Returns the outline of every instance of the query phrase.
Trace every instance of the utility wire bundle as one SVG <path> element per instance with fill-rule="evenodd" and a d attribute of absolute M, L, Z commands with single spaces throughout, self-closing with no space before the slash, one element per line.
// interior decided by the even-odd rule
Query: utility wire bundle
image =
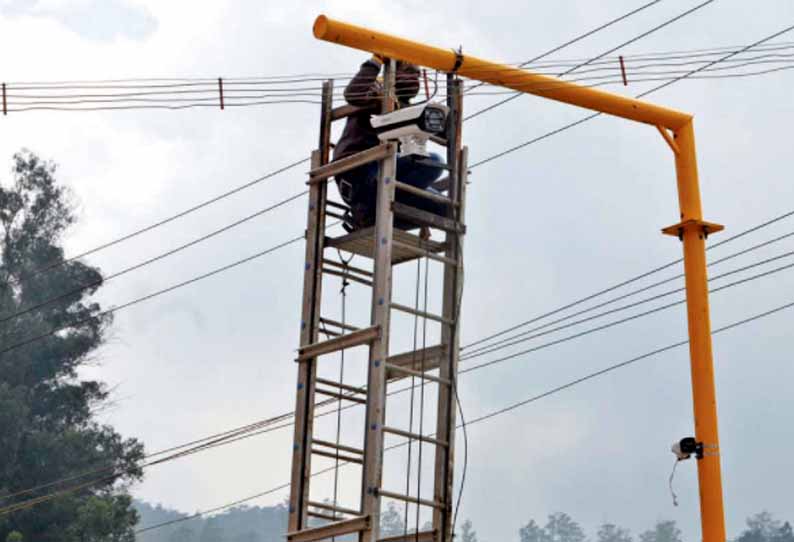
<path fill-rule="evenodd" d="M 487 355 L 552 333 L 637 307 L 682 292 L 681 288 L 671 290 L 576 320 L 575 318 L 668 283 L 680 280 L 682 275 L 676 275 L 549 321 L 547 319 L 657 273 L 681 264 L 676 260 L 539 316 L 530 319 L 464 346 L 464 361 Z M 740 77 L 735 70 L 743 70 L 756 65 L 763 66 L 763 72 L 788 69 L 790 61 L 785 59 L 794 45 L 786 43 L 763 45 L 770 37 L 749 46 L 691 51 L 679 51 L 622 57 L 625 61 L 637 62 L 637 71 L 664 69 L 664 73 L 645 72 L 647 76 L 664 77 L 667 82 L 649 92 L 685 78 L 703 77 L 713 75 L 722 77 L 715 68 L 717 64 L 726 64 L 724 71 Z M 146 456 L 141 469 L 285 427 L 290 427 L 291 423 L 283 423 L 292 417 L 292 413 L 286 413 L 278 416 L 216 434 Z M 48 501 L 68 492 L 78 492 L 101 480 L 120 475 L 111 467 L 99 467 L 71 477 L 5 495 L 0 495 L 0 502 L 36 493 L 49 488 L 49 493 L 10 504 L 0 509 L 0 516 Z M 679 300 L 638 313 L 515 353 L 466 368 L 461 375 L 474 371 L 596 332 L 679 305 L 684 301 Z M 665 351 L 687 344 L 687 341 L 681 341 L 605 368 L 543 393 L 523 400 L 469 421 L 469 425 L 481 422 L 585 381 Z M 305 162 L 301 160 L 143 229 L 85 252 L 75 258 L 100 250 L 160 226 L 262 181 L 267 178 Z M 117 311 L 230 269 L 260 256 L 301 240 L 300 236 L 249 257 L 108 310 L 107 312 Z M 225 227 L 113 275 L 119 276 L 215 236 L 302 195 L 297 195 Z M 605 57 L 584 62 L 590 68 L 578 72 L 579 77 L 588 72 L 588 77 L 599 78 L 600 84 L 612 84 L 606 77 L 614 77 L 615 67 L 608 64 L 615 59 Z M 788 251 L 714 276 L 710 279 L 715 281 L 794 256 L 794 251 Z M 717 265 L 792 237 L 794 231 L 758 243 L 748 248 L 712 261 L 709 265 Z M 721 291 L 750 281 L 768 277 L 794 267 L 794 263 L 789 263 L 713 288 L 712 292 Z M 708 247 L 715 248 L 743 237 L 794 215 L 791 211 Z M 549 70 L 552 74 L 562 68 L 583 66 L 578 60 L 538 62 L 532 66 L 538 71 Z M 794 303 L 788 303 L 717 329 L 713 333 L 721 332 L 792 307 Z M 237 83 L 242 90 L 247 83 L 253 88 L 264 81 L 270 81 L 270 85 L 284 83 L 288 78 L 284 77 L 277 80 L 264 78 L 232 80 L 232 89 Z M 203 513 L 209 513 L 221 510 L 290 487 L 286 484 Z M 225 92 L 223 86 L 227 81 L 208 80 L 179 80 L 180 86 L 195 83 L 203 86 L 192 90 L 202 90 L 213 81 Z M 93 85 L 94 82 L 65 82 L 49 83 L 60 93 L 69 86 L 78 84 Z M 160 85 L 173 85 L 176 81 L 146 80 L 135 80 L 135 84 Z M 0 316 L 4 321 L 38 310 L 36 306 L 26 308 L 16 314 Z M 33 337 L 26 341 L 0 350 L 0 354 L 36 341 L 42 337 Z M 131 82 L 129 81 L 101 81 L 102 90 Z M 36 85 L 36 89 L 20 89 L 38 92 L 45 89 L 45 84 L 20 83 L 19 87 Z M 320 80 L 330 74 L 304 74 L 305 81 L 318 75 Z M 142 532 L 173 523 L 145 527 L 137 532 Z M 327 410 L 317 416 L 337 414 L 337 410 Z M 576 124 L 589 120 L 592 116 L 561 128 L 566 129 Z M 560 129 L 530 141 L 534 142 L 560 131 Z M 204 515 L 200 513 L 176 521 L 181 521 Z M 330 405 L 334 399 L 323 402 L 320 406 Z M 411 388 L 404 388 L 391 393 L 401 393 Z M 69 487 L 61 487 L 68 482 L 77 482 Z M 47 272 L 52 265 L 36 272 Z M 314 475 L 334 470 L 330 468 Z M 659 2 L 656 0 L 640 9 Z M 695 66 L 684 70 L 682 66 Z M 85 482 L 87 476 L 95 477 Z M 791 28 L 773 35 L 780 35 Z M 753 55 L 746 54 L 751 48 Z M 531 324 L 539 324 L 528 329 Z M 139 99 L 145 96 L 132 96 Z M 215 107 L 219 104 L 207 104 Z"/>
<path fill-rule="evenodd" d="M 321 95 L 320 82 L 335 77 L 338 83 L 333 98 L 340 103 L 347 98 L 367 98 L 366 87 L 357 91 L 354 85 L 345 96 L 343 89 L 354 73 L 316 73 L 254 77 L 157 79 L 131 79 L 4 83 L 5 112 L 48 111 L 95 111 L 99 110 L 224 108 L 297 104 L 319 104 Z M 782 42 L 763 45 L 746 52 L 739 46 L 601 57 L 595 61 L 568 59 L 531 62 L 513 62 L 508 64 L 547 75 L 560 76 L 561 80 L 592 87 L 671 81 L 696 68 L 705 67 L 702 71 L 688 79 L 725 79 L 751 77 L 794 69 L 794 43 Z M 466 97 L 508 95 L 516 92 L 470 80 L 463 85 Z M 720 66 L 704 67 L 715 59 L 730 53 L 737 53 L 735 57 L 721 62 Z M 438 74 L 432 74 L 433 96 L 443 99 L 446 95 L 435 83 Z"/>

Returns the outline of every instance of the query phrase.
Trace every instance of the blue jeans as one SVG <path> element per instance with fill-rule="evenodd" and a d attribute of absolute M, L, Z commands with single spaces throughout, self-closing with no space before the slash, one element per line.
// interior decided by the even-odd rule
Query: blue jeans
<path fill-rule="evenodd" d="M 429 157 L 422 157 L 414 155 L 398 157 L 396 167 L 396 176 L 398 181 L 426 190 L 436 193 L 441 193 L 429 186 L 441 177 L 444 171 L 444 162 L 438 154 L 431 152 Z M 369 223 L 374 223 L 377 188 L 378 162 L 371 162 L 338 176 L 354 186 L 353 201 L 346 201 L 352 207 L 356 207 L 354 214 L 364 215 Z M 446 209 L 444 205 L 422 197 L 402 191 L 397 190 L 395 198 L 397 202 L 436 214 L 445 215 Z M 409 229 L 419 226 L 397 220 L 394 225 L 402 229 Z"/>

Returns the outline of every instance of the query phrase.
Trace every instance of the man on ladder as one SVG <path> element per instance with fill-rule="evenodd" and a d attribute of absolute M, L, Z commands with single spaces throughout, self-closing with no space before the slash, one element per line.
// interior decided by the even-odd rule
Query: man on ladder
<path fill-rule="evenodd" d="M 378 77 L 385 60 L 376 55 L 362 64 L 357 74 L 350 81 L 344 91 L 345 100 L 351 105 L 362 109 L 348 118 L 344 130 L 334 149 L 334 161 L 376 146 L 381 142 L 371 121 L 371 116 L 380 112 L 383 96 L 383 87 Z M 343 224 L 347 232 L 374 225 L 375 213 L 376 183 L 378 171 L 378 162 L 372 162 L 336 176 L 336 181 L 342 198 L 350 207 Z M 438 154 L 430 153 L 426 156 L 411 154 L 400 156 L 397 160 L 397 180 L 424 190 L 441 194 L 431 186 L 444 172 L 444 163 Z M 411 64 L 397 62 L 395 78 L 395 108 L 407 107 L 419 91 L 419 69 Z M 398 192 L 396 199 L 401 203 L 443 216 L 446 211 L 443 205 L 410 193 Z M 420 226 L 411 222 L 397 219 L 394 224 L 397 228 L 409 230 Z"/>

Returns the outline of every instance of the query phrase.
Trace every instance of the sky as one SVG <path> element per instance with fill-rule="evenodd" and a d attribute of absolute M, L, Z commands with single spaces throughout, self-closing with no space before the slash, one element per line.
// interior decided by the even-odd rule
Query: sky
<path fill-rule="evenodd" d="M 310 26 L 318 13 L 497 60 L 526 60 L 639 5 L 628 1 L 474 2 L 392 0 L 388 2 L 181 2 L 146 0 L 0 0 L 0 79 L 7 82 L 144 77 L 224 77 L 306 73 L 351 73 L 367 55 L 313 39 Z M 652 127 L 602 117 L 472 170 L 467 204 L 466 275 L 461 326 L 464 344 L 543 313 L 681 256 L 681 244 L 658 230 L 678 220 L 676 188 L 671 152 Z M 519 526 L 559 510 L 569 513 L 592 535 L 602 521 L 625 525 L 636 535 L 660 519 L 676 519 L 688 541 L 700 538 L 695 461 L 680 464 L 674 482 L 680 506 L 674 507 L 667 482 L 674 460 L 669 444 L 693 432 L 688 350 L 679 347 L 469 428 L 468 465 L 461 515 L 473 522 L 483 541 L 516 540 Z M 117 313 L 110 339 L 84 374 L 114 386 L 114 403 L 100 415 L 124 435 L 141 439 L 151 452 L 293 409 L 304 247 L 299 243 L 245 265 Z M 135 230 L 308 155 L 317 142 L 318 106 L 295 104 L 221 110 L 11 113 L 0 120 L 0 182 L 8 182 L 12 154 L 24 147 L 58 164 L 58 178 L 73 190 L 80 220 L 64 241 L 71 255 Z M 695 114 L 704 219 L 726 224 L 726 237 L 791 210 L 794 191 L 789 165 L 792 72 L 783 72 L 755 78 L 679 82 L 648 99 Z M 728 536 L 738 535 L 748 515 L 764 510 L 792 521 L 790 459 L 794 450 L 790 312 L 782 312 L 713 338 Z M 681 306 L 461 377 L 460 394 L 465 415 L 471 419 L 686 337 L 685 309 Z M 289 481 L 291 428 L 247 440 L 153 468 L 133 490 L 134 496 L 187 512 L 215 507 Z M 96 296 L 105 307 L 118 305 L 300 235 L 305 226 L 306 200 L 301 199 L 196 247 L 108 283 Z M 719 1 L 619 51 L 627 54 L 748 44 L 792 24 L 794 5 L 785 0 Z M 303 190 L 306 167 L 299 167 L 145 235 L 87 258 L 108 274 L 157 254 Z M 524 96 L 464 125 L 464 139 L 474 162 L 584 116 L 585 110 Z M 793 300 L 791 271 L 715 293 L 711 302 L 713 327 L 723 326 Z M 563 59 L 594 56 L 697 4 L 690 0 L 668 0 L 554 55 Z M 786 233 L 793 227 L 789 219 L 708 252 L 710 261 Z M 714 267 L 712 273 L 728 271 L 792 249 L 790 239 Z M 413 267 L 398 272 L 395 296 L 410 304 L 415 277 Z M 365 292 L 351 287 L 348 318 L 363 322 L 367 315 Z M 500 97 L 478 96 L 465 99 L 467 112 L 491 103 Z M 328 311 L 340 311 L 337 282 L 327 289 Z M 283 502 L 286 491 L 250 502 L 265 505 Z M 400 322 L 400 344 L 410 344 L 410 322 Z M 351 475 L 345 475 L 342 496 L 354 500 Z M 615 91 L 636 94 L 649 87 L 632 84 Z M 387 474 L 389 484 L 399 484 L 399 463 Z M 357 422 L 353 414 L 344 428 L 352 435 Z M 672 267 L 656 278 L 672 277 L 680 271 Z M 406 403 L 397 403 L 393 412 L 405 414 Z"/>

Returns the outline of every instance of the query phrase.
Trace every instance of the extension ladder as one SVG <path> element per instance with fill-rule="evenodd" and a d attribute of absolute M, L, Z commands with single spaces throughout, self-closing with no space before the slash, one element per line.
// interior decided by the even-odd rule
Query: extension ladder
<path fill-rule="evenodd" d="M 452 541 L 454 444 L 460 302 L 463 276 L 462 246 L 467 168 L 467 149 L 461 147 L 461 83 L 455 76 L 447 75 L 448 127 L 445 138 L 433 137 L 434 141 L 447 147 L 447 176 L 433 184 L 444 196 L 417 189 L 395 178 L 398 144 L 392 141 L 330 163 L 332 123 L 358 111 L 353 106 L 332 107 L 333 81 L 324 82 L 318 150 L 312 153 L 309 181 L 309 205 L 307 225 L 296 406 L 287 541 L 310 542 L 355 535 L 360 542 L 408 541 Z M 335 237 L 328 236 L 327 217 L 342 218 L 346 205 L 328 198 L 328 182 L 333 176 L 370 162 L 378 162 L 376 225 Z M 392 491 L 382 488 L 385 434 L 432 448 L 433 484 L 432 497 Z M 395 266 L 424 257 L 443 266 L 443 297 L 441 314 L 434 314 L 392 301 L 392 274 Z M 403 428 L 386 425 L 387 386 L 408 377 L 436 387 L 434 434 L 422 434 Z M 323 276 L 334 276 L 371 288 L 371 318 L 367 327 L 357 327 L 322 315 Z M 363 425 L 363 447 L 315 437 L 316 396 L 367 407 Z M 312 459 L 317 457 L 345 462 L 361 472 L 360 500 L 352 506 L 320 499 L 312 490 Z M 389 352 L 391 311 L 401 312 L 440 326 L 440 343 L 391 356 Z M 381 537 L 379 531 L 382 500 L 386 499 L 402 502 L 432 514 L 432 526 L 406 536 Z M 354 386 L 336 379 L 320 378 L 317 373 L 330 355 L 356 347 L 369 348 L 366 386 Z M 394 201 L 399 190 L 442 203 L 448 209 L 447 216 L 440 216 Z M 434 241 L 394 227 L 394 217 L 420 225 L 443 237 L 443 241 Z M 330 251 L 357 255 L 372 263 L 371 271 L 332 260 Z M 394 92 L 394 63 L 388 61 L 384 87 L 386 96 Z M 391 100 L 385 98 L 384 112 L 389 111 Z M 329 338 L 321 341 L 321 332 Z"/>

